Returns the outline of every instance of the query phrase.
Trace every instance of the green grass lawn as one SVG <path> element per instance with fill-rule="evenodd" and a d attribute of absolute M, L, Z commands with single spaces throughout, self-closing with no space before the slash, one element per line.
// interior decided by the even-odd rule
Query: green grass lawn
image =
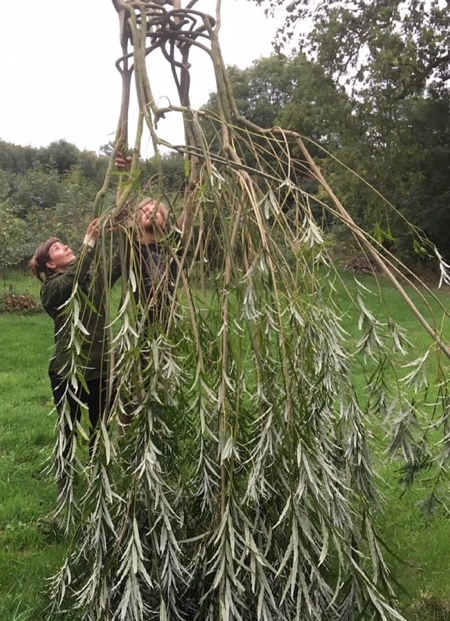
<path fill-rule="evenodd" d="M 398 483 L 400 463 L 390 462 L 379 468 L 382 479 L 380 486 L 384 501 L 379 523 L 381 534 L 387 547 L 386 557 L 391 566 L 393 582 L 398 582 L 396 589 L 403 612 L 409 621 L 442 621 L 450 619 L 450 560 L 448 552 L 450 537 L 450 514 L 442 506 L 429 519 L 425 518 L 421 503 L 429 490 L 427 473 L 419 477 L 411 489 L 406 490 Z M 432 344 L 432 339 L 421 326 L 403 298 L 393 289 L 392 285 L 382 279 L 378 282 L 371 276 L 358 276 L 358 280 L 372 293 L 367 293 L 366 302 L 372 311 L 383 320 L 387 310 L 405 331 L 411 344 L 409 356 L 414 359 L 422 355 Z M 407 292 L 429 324 L 450 341 L 450 323 L 437 302 L 430 300 L 430 307 L 413 289 L 406 287 Z M 347 296 L 341 293 L 341 309 L 345 311 L 344 324 L 349 333 L 349 338 L 355 340 L 359 337 L 355 329 L 358 319 L 357 313 L 348 301 Z M 450 373 L 450 362 L 438 354 L 427 365 L 427 376 L 430 386 L 430 400 L 438 381 L 438 360 Z M 450 312 L 450 292 L 434 291 L 439 301 Z M 364 391 L 365 380 L 362 374 L 354 378 L 355 385 Z M 353 292 L 350 275 L 343 275 L 344 284 Z M 390 361 L 395 369 L 397 360 L 393 357 Z M 398 357 L 398 364 L 403 365 L 406 361 Z M 448 500 L 450 509 L 450 494 Z M 343 290 L 342 285 L 337 288 Z"/>
<path fill-rule="evenodd" d="M 46 618 L 44 610 L 46 580 L 57 570 L 65 552 L 65 540 L 48 519 L 56 500 L 56 489 L 50 474 L 45 471 L 50 462 L 53 443 L 55 417 L 52 413 L 51 394 L 47 374 L 47 368 L 53 337 L 51 320 L 43 313 L 26 315 L 0 313 L 0 621 L 40 621 Z M 385 554 L 392 568 L 393 583 L 398 582 L 401 588 L 396 586 L 402 609 L 410 621 L 443 621 L 450 618 L 450 556 L 448 552 L 450 537 L 450 518 L 442 508 L 426 520 L 419 504 L 427 485 L 426 477 L 405 494 L 398 482 L 398 464 L 392 463 L 382 467 L 381 489 L 384 501 L 379 520 L 380 531 L 390 551 Z M 398 294 L 386 283 L 381 285 L 383 296 L 391 311 L 408 331 L 408 338 L 413 342 L 411 357 L 416 357 L 431 345 L 431 339 L 423 331 Z M 349 333 L 349 339 L 357 339 L 357 318 L 342 295 L 341 307 L 345 313 L 345 326 Z M 370 276 L 362 278 L 364 285 L 372 291 L 370 308 L 382 314 L 381 298 L 374 279 Z M 14 282 L 17 290 L 37 293 L 37 288 L 26 276 Z M 445 306 L 450 302 L 450 293 L 440 292 L 439 297 Z M 355 377 L 355 384 L 364 390 L 364 377 Z M 353 287 L 350 276 L 344 275 L 345 285 Z M 431 385 L 435 371 L 431 365 L 429 370 Z M 444 322 L 443 331 L 450 335 Z M 443 314 L 436 308 L 436 315 Z"/>
<path fill-rule="evenodd" d="M 44 313 L 25 316 L 0 314 L 0 545 L 0 620 L 37 620 L 45 601 L 43 595 L 46 578 L 56 571 L 64 552 L 64 544 L 57 540 L 51 530 L 46 524 L 46 518 L 54 507 L 56 496 L 54 483 L 45 471 L 50 459 L 53 441 L 54 416 L 50 414 L 52 408 L 51 395 L 46 370 L 53 336 L 51 323 Z"/>

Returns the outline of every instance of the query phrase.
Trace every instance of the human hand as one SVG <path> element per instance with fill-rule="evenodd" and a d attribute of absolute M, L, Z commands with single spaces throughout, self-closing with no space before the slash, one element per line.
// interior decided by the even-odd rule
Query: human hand
<path fill-rule="evenodd" d="M 96 218 L 91 221 L 86 230 L 85 238 L 84 239 L 84 243 L 92 248 L 95 244 L 99 236 L 101 231 L 100 226 L 100 218 Z"/>
<path fill-rule="evenodd" d="M 115 164 L 119 172 L 127 172 L 130 168 L 132 158 L 133 157 L 124 155 L 124 153 L 120 151 L 118 151 L 115 158 Z"/>

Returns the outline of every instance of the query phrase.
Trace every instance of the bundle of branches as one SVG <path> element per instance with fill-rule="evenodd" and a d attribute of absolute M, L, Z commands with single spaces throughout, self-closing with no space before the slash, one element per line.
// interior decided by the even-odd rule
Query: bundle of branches
<path fill-rule="evenodd" d="M 379 501 L 374 479 L 370 419 L 390 419 L 400 410 L 388 398 L 392 374 L 405 350 L 401 330 L 392 322 L 382 322 L 367 308 L 364 287 L 349 302 L 359 315 L 361 339 L 348 343 L 339 302 L 342 292 L 320 224 L 322 217 L 337 219 L 352 231 L 363 252 L 394 282 L 442 352 L 449 351 L 395 280 L 399 266 L 353 223 L 312 158 L 301 136 L 278 128 L 264 130 L 241 117 L 235 103 L 219 46 L 220 0 L 215 18 L 194 9 L 195 0 L 186 8 L 148 0 L 112 0 L 120 18 L 122 55 L 117 64 L 123 79 L 122 107 L 111 164 L 95 207 L 105 225 L 98 253 L 106 283 L 111 275 L 110 251 L 117 244 L 122 272 L 120 302 L 104 287 L 110 331 L 106 358 L 112 401 L 87 467 L 82 466 L 76 440 L 70 456 L 62 447 L 63 420 L 56 454 L 68 480 L 61 510 L 74 539 L 65 562 L 52 584 L 53 608 L 67 619 L 100 620 L 286 621 L 301 620 L 400 619 L 375 524 Z M 154 314 L 138 295 L 141 278 L 130 221 L 131 206 L 148 194 L 184 214 L 183 244 L 170 245 L 166 261 L 177 263 L 175 290 L 164 274 L 158 274 L 163 312 Z M 167 195 L 162 174 L 148 186 L 141 180 L 139 155 L 144 128 L 148 128 L 157 154 L 163 145 L 184 154 L 186 176 L 183 197 Z M 191 109 L 189 98 L 189 53 L 195 46 L 209 56 L 215 70 L 219 115 Z M 114 157 L 129 144 L 128 117 L 132 74 L 140 110 L 130 170 L 122 175 L 117 205 L 105 205 L 104 195 L 114 180 Z M 148 55 L 163 52 L 181 97 L 179 106 L 157 108 L 146 65 Z M 72 330 L 73 382 L 80 381 L 79 343 L 85 337 L 76 290 L 66 310 Z M 159 136 L 156 125 L 163 114 L 182 114 L 186 143 L 172 146 Z M 353 383 L 355 365 L 365 366 L 370 379 L 359 395 Z M 329 198 L 321 202 L 303 189 L 312 179 L 326 191 Z M 410 428 L 403 413 L 398 419 L 404 433 L 395 436 L 397 451 Z M 412 451 L 408 453 L 413 468 L 424 456 Z M 82 478 L 73 486 L 75 472 Z M 419 374 L 410 373 L 411 384 Z"/>

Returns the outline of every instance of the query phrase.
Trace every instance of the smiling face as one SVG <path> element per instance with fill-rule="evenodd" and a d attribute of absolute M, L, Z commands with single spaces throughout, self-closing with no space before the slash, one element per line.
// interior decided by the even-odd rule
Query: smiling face
<path fill-rule="evenodd" d="M 144 202 L 144 201 L 139 205 L 137 217 L 138 217 L 138 221 L 144 231 L 149 232 L 161 231 L 166 227 L 167 219 L 167 210 L 162 203 L 158 203 L 152 199 L 149 199 Z"/>
<path fill-rule="evenodd" d="M 48 253 L 48 260 L 45 265 L 51 270 L 56 273 L 64 272 L 75 259 L 75 255 L 71 249 L 66 245 L 59 241 L 55 241 L 49 248 Z"/>

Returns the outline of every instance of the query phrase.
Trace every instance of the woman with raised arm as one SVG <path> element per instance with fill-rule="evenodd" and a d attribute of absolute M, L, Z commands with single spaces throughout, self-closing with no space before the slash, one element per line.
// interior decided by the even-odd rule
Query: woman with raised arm
<path fill-rule="evenodd" d="M 95 433 L 107 402 L 107 342 L 105 327 L 105 290 L 101 270 L 93 263 L 95 245 L 100 232 L 99 220 L 95 219 L 88 225 L 81 250 L 77 255 L 57 237 L 50 238 L 37 248 L 29 264 L 33 273 L 42 283 L 40 294 L 43 307 L 54 321 L 55 350 L 49 365 L 49 374 L 53 397 L 59 418 L 64 424 L 64 440 L 60 456 L 71 461 L 73 457 L 73 440 L 77 423 L 81 417 L 81 405 L 85 404 L 88 409 L 90 424 L 90 451 L 94 448 Z M 78 351 L 76 347 L 76 373 L 73 368 L 74 354 L 72 327 L 68 313 L 68 303 L 76 294 L 79 307 L 79 321 L 80 330 Z M 61 495 L 65 487 L 65 463 L 58 463 L 57 468 L 58 491 Z"/>

